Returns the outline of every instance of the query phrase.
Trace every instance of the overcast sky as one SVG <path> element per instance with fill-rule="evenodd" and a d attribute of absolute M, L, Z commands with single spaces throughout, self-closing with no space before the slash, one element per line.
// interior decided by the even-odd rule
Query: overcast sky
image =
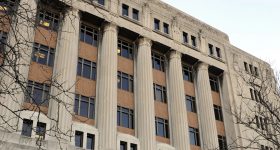
<path fill-rule="evenodd" d="M 208 24 L 228 34 L 230 39 L 231 44 L 239 48 L 272 64 L 273 68 L 277 70 L 280 70 L 280 10 L 280 0 L 161 0 L 167 3 Z"/>

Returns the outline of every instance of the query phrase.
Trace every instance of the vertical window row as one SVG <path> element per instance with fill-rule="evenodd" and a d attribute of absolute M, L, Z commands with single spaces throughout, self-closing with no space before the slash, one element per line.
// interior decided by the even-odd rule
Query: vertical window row
<path fill-rule="evenodd" d="M 96 80 L 96 63 L 82 58 L 78 58 L 77 74 L 78 75 L 92 80 Z"/>
<path fill-rule="evenodd" d="M 133 44 L 128 42 L 121 39 L 118 39 L 118 55 L 129 59 L 133 59 Z"/>
<path fill-rule="evenodd" d="M 54 63 L 55 53 L 55 49 L 49 47 L 41 44 L 36 43 L 35 42 L 33 46 L 32 61 L 45 65 L 47 65 L 53 67 Z"/>
<path fill-rule="evenodd" d="M 125 73 L 118 71 L 118 88 L 121 89 L 131 92 L 133 92 L 133 76 L 131 75 L 129 75 Z"/>
<path fill-rule="evenodd" d="M 154 99 L 161 102 L 166 103 L 167 103 L 167 101 L 166 88 L 163 86 L 155 84 L 153 84 L 154 94 Z"/>
<path fill-rule="evenodd" d="M 156 135 L 159 136 L 167 138 L 169 138 L 169 129 L 168 120 L 163 119 L 158 117 L 155 118 L 155 119 Z"/>
<path fill-rule="evenodd" d="M 131 109 L 119 106 L 117 108 L 117 125 L 120 126 L 127 128 L 134 129 L 134 111 Z"/>
<path fill-rule="evenodd" d="M 87 118 L 94 119 L 95 113 L 95 103 L 94 98 L 92 98 L 76 94 L 75 98 L 74 109 L 75 114 L 78 115 L 82 116 Z"/>
<path fill-rule="evenodd" d="M 80 41 L 84 42 L 90 45 L 97 47 L 98 41 L 98 30 L 92 27 L 88 26 L 84 24 L 82 24 L 80 30 Z"/>
<path fill-rule="evenodd" d="M 164 56 L 161 55 L 154 52 L 152 52 L 152 65 L 153 69 L 159 70 L 164 72 L 165 71 Z"/>
<path fill-rule="evenodd" d="M 46 84 L 36 82 L 32 81 L 29 80 L 27 85 L 27 89 L 28 91 L 26 97 L 26 101 L 30 103 L 34 103 L 35 105 L 42 106 L 47 106 L 49 102 L 49 94 L 50 86 Z"/>

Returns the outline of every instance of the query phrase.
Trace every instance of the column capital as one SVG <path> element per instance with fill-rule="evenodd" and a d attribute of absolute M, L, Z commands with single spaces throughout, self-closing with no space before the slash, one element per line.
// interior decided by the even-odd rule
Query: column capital
<path fill-rule="evenodd" d="M 103 32 L 111 31 L 114 32 L 118 32 L 118 27 L 116 23 L 110 22 L 105 23 L 102 27 L 103 29 Z"/>
<path fill-rule="evenodd" d="M 209 64 L 208 64 L 204 62 L 199 62 L 198 67 L 197 66 L 198 70 L 208 70 Z"/>
<path fill-rule="evenodd" d="M 182 53 L 178 51 L 174 50 L 170 50 L 167 55 L 168 55 L 169 59 L 170 60 L 174 58 L 181 59 L 182 55 Z"/>
<path fill-rule="evenodd" d="M 148 38 L 144 37 L 142 37 L 138 39 L 137 42 L 139 46 L 141 46 L 145 45 L 151 47 L 152 45 L 152 40 Z"/>

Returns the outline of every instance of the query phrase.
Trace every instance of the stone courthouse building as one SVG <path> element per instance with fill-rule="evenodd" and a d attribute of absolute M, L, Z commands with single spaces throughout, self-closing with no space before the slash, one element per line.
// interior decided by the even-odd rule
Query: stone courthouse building
<path fill-rule="evenodd" d="M 30 14 L 36 16 L 36 26 L 22 26 L 22 30 L 18 32 L 31 42 L 30 54 L 27 66 L 19 68 L 27 82 L 26 86 L 34 98 L 26 98 L 24 92 L 17 94 L 17 101 L 20 106 L 16 106 L 9 96 L 0 98 L 13 110 L 17 108 L 27 108 L 19 113 L 19 118 L 15 123 L 18 129 L 14 132 L 7 132 L 3 127 L 0 132 L 0 149 L 16 150 L 21 149 L 31 150 L 38 149 L 38 139 L 41 139 L 40 148 L 49 150 L 60 149 L 128 150 L 189 150 L 224 149 L 232 143 L 241 145 L 247 142 L 237 138 L 247 136 L 246 128 L 234 123 L 234 119 L 229 110 L 236 107 L 239 103 L 237 88 L 237 73 L 242 72 L 254 76 L 262 76 L 261 68 L 270 68 L 269 64 L 231 45 L 227 34 L 177 9 L 158 0 L 71 0 L 64 3 L 66 9 L 62 12 L 54 6 L 50 5 L 42 0 L 21 0 L 19 4 L 29 4 Z M 70 90 L 67 96 L 59 94 L 59 90 L 45 82 L 55 77 L 58 83 L 62 83 L 62 87 Z M 0 37 L 2 41 L 13 42 L 13 34 L 9 33 L 10 28 L 1 26 Z M 55 101 L 44 99 L 49 95 L 56 95 L 61 101 L 74 106 L 68 109 Z M 6 13 L 6 3 L 17 5 L 17 0 L 10 0 L 6 2 L 0 2 L 1 6 L 0 13 Z M 54 137 L 51 129 L 55 126 L 59 129 L 62 136 Z M 1 115 L 12 116 L 5 108 L 1 107 L 0 111 Z M 32 107 L 34 103 L 40 105 L 40 113 Z M 267 148 L 272 149 L 267 143 L 259 143 Z M 57 123 L 50 118 L 59 118 Z"/>

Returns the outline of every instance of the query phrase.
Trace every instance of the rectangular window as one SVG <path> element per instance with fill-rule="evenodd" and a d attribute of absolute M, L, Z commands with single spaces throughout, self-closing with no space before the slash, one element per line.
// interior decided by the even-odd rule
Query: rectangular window
<path fill-rule="evenodd" d="M 183 68 L 183 78 L 186 82 L 187 81 L 193 82 L 193 78 L 192 71 L 193 73 L 192 67 L 184 65 Z"/>
<path fill-rule="evenodd" d="M 75 146 L 78 147 L 83 147 L 83 132 L 79 131 L 75 131 Z"/>
<path fill-rule="evenodd" d="M 169 24 L 165 23 L 163 23 L 164 33 L 169 34 Z"/>
<path fill-rule="evenodd" d="M 11 11 L 9 10 L 16 10 L 15 5 L 16 7 L 16 0 L 2 0 L 0 3 L 0 12 L 6 12 L 6 13 Z"/>
<path fill-rule="evenodd" d="M 133 59 L 133 43 L 131 43 L 121 39 L 118 39 L 118 55 L 129 59 Z"/>
<path fill-rule="evenodd" d="M 214 105 L 214 107 L 215 119 L 219 121 L 223 121 L 223 117 L 222 110 L 221 106 Z"/>
<path fill-rule="evenodd" d="M 98 29 L 88 26 L 84 24 L 82 24 L 80 30 L 80 41 L 84 42 L 90 45 L 97 47 L 98 41 Z"/>
<path fill-rule="evenodd" d="M 132 14 L 133 12 L 133 16 L 132 16 L 134 20 L 137 20 L 138 22 L 139 18 L 139 11 L 137 9 L 133 9 Z"/>
<path fill-rule="evenodd" d="M 38 122 L 37 121 L 36 134 L 37 135 L 38 135 L 42 137 L 44 138 L 42 139 L 45 139 L 46 127 L 46 123 Z"/>
<path fill-rule="evenodd" d="M 214 55 L 213 46 L 212 44 L 208 44 L 209 52 L 210 55 Z"/>
<path fill-rule="evenodd" d="M 218 139 L 219 145 L 220 150 L 228 150 L 227 145 L 226 137 L 224 136 L 218 135 Z"/>
<path fill-rule="evenodd" d="M 218 78 L 213 76 L 209 76 L 210 83 L 211 89 L 212 91 L 219 92 L 219 89 Z"/>
<path fill-rule="evenodd" d="M 187 111 L 196 113 L 197 112 L 196 107 L 195 97 L 190 96 L 186 95 L 186 103 Z"/>
<path fill-rule="evenodd" d="M 121 89 L 131 92 L 133 92 L 134 85 L 133 84 L 133 76 L 122 72 L 118 71 L 118 88 Z"/>
<path fill-rule="evenodd" d="M 57 31 L 59 27 L 59 14 L 51 12 L 48 10 L 40 10 L 38 16 L 38 23 L 39 25 L 49 29 L 52 30 Z"/>
<path fill-rule="evenodd" d="M 127 142 L 121 141 L 120 142 L 120 150 L 127 150 Z"/>
<path fill-rule="evenodd" d="M 166 103 L 167 103 L 167 101 L 166 88 L 163 86 L 155 84 L 153 84 L 154 94 L 154 99 L 161 102 Z"/>
<path fill-rule="evenodd" d="M 154 52 L 152 52 L 152 65 L 153 69 L 159 70 L 164 72 L 165 70 L 164 60 L 164 56 L 161 55 Z"/>
<path fill-rule="evenodd" d="M 188 39 L 188 33 L 184 32 L 183 33 L 183 43 L 187 44 L 189 40 Z"/>
<path fill-rule="evenodd" d="M 158 117 L 155 118 L 155 119 L 156 135 L 159 136 L 167 138 L 169 138 L 169 129 L 168 120 L 163 119 Z"/>
<path fill-rule="evenodd" d="M 85 59 L 79 57 L 78 59 L 77 74 L 78 75 L 92 80 L 96 80 L 96 63 Z"/>
<path fill-rule="evenodd" d="M 5 47 L 7 38 L 7 33 L 2 31 L 0 31 L 0 54 L 4 52 Z"/>
<path fill-rule="evenodd" d="M 251 87 L 250 89 L 250 93 L 252 101 L 253 100 L 255 99 L 254 95 L 254 91 Z"/>
<path fill-rule="evenodd" d="M 36 82 L 29 80 L 27 86 L 28 93 L 27 93 L 26 97 L 26 101 L 30 103 L 33 103 L 39 106 L 47 106 L 49 102 L 49 93 L 50 87 L 49 85 Z"/>
<path fill-rule="evenodd" d="M 125 4 L 122 4 L 122 15 L 125 16 L 129 16 L 129 6 Z"/>
<path fill-rule="evenodd" d="M 137 150 L 137 145 L 132 143 L 130 145 L 130 150 Z"/>
<path fill-rule="evenodd" d="M 105 1 L 103 0 L 96 0 L 99 2 L 97 3 L 104 6 L 105 5 Z"/>
<path fill-rule="evenodd" d="M 200 145 L 199 130 L 197 128 L 189 127 L 189 134 L 190 144 L 193 145 L 200 146 Z"/>
<path fill-rule="evenodd" d="M 86 149 L 90 150 L 94 150 L 95 142 L 95 135 L 91 134 L 87 134 L 87 144 L 86 142 L 87 146 L 86 144 Z"/>
<path fill-rule="evenodd" d="M 126 127 L 127 128 L 134 129 L 134 111 L 131 109 L 119 106 L 117 108 L 117 122 L 118 126 Z"/>
<path fill-rule="evenodd" d="M 216 53 L 218 58 L 221 58 L 221 52 L 220 48 L 216 47 Z"/>
<path fill-rule="evenodd" d="M 250 64 L 249 65 L 250 73 L 253 74 L 254 74 L 253 66 Z"/>
<path fill-rule="evenodd" d="M 78 115 L 82 116 L 87 118 L 94 119 L 95 111 L 95 103 L 94 98 L 92 98 L 76 94 L 75 98 L 74 109 L 75 114 Z"/>
<path fill-rule="evenodd" d="M 244 62 L 244 68 L 247 73 L 248 71 L 248 66 L 247 62 Z"/>
<path fill-rule="evenodd" d="M 191 38 L 192 46 L 196 47 L 197 45 L 196 41 L 196 37 L 195 36 L 191 36 Z"/>
<path fill-rule="evenodd" d="M 52 67 L 54 64 L 55 53 L 55 49 L 41 44 L 36 43 L 35 42 L 33 46 L 32 61 L 45 65 L 47 65 Z"/>
<path fill-rule="evenodd" d="M 32 131 L 33 121 L 28 119 L 23 119 L 23 123 L 21 135 L 22 135 L 26 136 L 31 137 Z"/>
<path fill-rule="evenodd" d="M 254 67 L 254 70 L 255 76 L 259 76 L 258 69 L 257 67 Z"/>
<path fill-rule="evenodd" d="M 159 20 L 155 18 L 154 19 L 154 30 L 155 30 L 159 31 L 160 29 L 160 20 Z"/>

